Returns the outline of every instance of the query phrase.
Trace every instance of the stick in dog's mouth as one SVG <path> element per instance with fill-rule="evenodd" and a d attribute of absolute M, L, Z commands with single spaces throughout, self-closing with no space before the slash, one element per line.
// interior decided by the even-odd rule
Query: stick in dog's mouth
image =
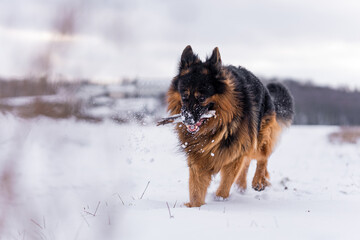
<path fill-rule="evenodd" d="M 202 115 L 201 115 L 200 119 L 197 123 L 193 125 L 189 125 L 185 124 L 187 128 L 188 132 L 193 133 L 193 134 L 199 131 L 200 129 L 200 127 L 206 119 L 210 118 L 215 116 L 216 111 L 214 110 L 210 110 L 208 111 Z M 166 118 L 162 118 L 161 120 L 157 122 L 157 126 L 172 123 L 176 123 L 183 122 L 183 120 L 181 114 L 177 114 Z"/>

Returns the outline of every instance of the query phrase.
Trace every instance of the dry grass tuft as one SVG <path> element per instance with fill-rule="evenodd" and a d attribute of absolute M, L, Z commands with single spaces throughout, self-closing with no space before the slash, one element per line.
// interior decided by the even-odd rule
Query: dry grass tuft
<path fill-rule="evenodd" d="M 331 143 L 338 143 L 342 144 L 345 143 L 352 144 L 356 144 L 360 139 L 360 127 L 342 127 L 336 132 L 332 132 L 334 133 L 329 134 L 328 138 Z"/>
<path fill-rule="evenodd" d="M 32 96 L 51 95 L 56 94 L 57 90 L 57 86 L 53 83 L 49 83 L 47 79 L 44 77 L 33 79 L 31 77 L 17 80 L 13 79 L 3 80 L 5 79 L 0 79 L 0 98 L 6 98 L 26 96 Z"/>
<path fill-rule="evenodd" d="M 43 116 L 54 119 L 67 119 L 73 117 L 78 120 L 96 123 L 101 122 L 102 118 L 92 116 L 87 114 L 83 111 L 84 107 L 80 101 L 70 101 L 72 100 L 61 102 L 52 102 L 44 101 L 37 97 L 33 102 L 23 105 L 15 107 L 10 106 L 6 105 L 0 105 L 0 112 L 9 112 L 14 114 L 22 118 L 28 119 Z"/>
<path fill-rule="evenodd" d="M 24 118 L 33 118 L 42 115 L 42 116 L 46 116 L 52 118 L 59 119 L 68 118 L 76 113 L 80 113 L 81 107 L 79 103 L 59 102 L 46 102 L 39 99 L 36 99 L 36 100 L 28 104 L 21 106 L 17 109 L 18 113 L 18 115 Z"/>

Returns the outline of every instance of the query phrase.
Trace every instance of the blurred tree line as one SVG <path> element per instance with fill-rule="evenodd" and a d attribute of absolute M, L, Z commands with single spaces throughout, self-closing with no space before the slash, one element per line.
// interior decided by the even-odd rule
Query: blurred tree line
<path fill-rule="evenodd" d="M 317 86 L 312 83 L 301 83 L 292 79 L 288 79 L 281 81 L 286 85 L 293 95 L 295 102 L 295 115 L 294 124 L 311 125 L 360 125 L 360 92 L 357 90 L 352 91 L 345 88 L 333 88 L 321 86 Z"/>
<path fill-rule="evenodd" d="M 51 95 L 56 93 L 56 86 L 48 82 L 46 77 L 42 77 L 44 78 L 34 79 L 30 78 L 28 79 L 14 80 L 10 80 L 0 79 L 0 98 L 18 97 L 25 96 L 32 96 Z"/>
<path fill-rule="evenodd" d="M 295 102 L 295 113 L 294 124 L 309 125 L 340 125 L 344 126 L 355 125 L 360 125 L 360 92 L 357 90 L 351 90 L 344 88 L 334 88 L 322 86 L 318 86 L 312 83 L 304 83 L 291 79 L 262 79 L 264 83 L 275 81 L 282 82 L 288 87 L 294 98 Z M 0 111 L 12 109 L 13 107 L 9 106 L 2 102 L 2 99 L 6 98 L 26 96 L 56 95 L 60 88 L 67 89 L 67 92 L 71 91 L 71 94 L 76 94 L 77 90 L 85 85 L 80 82 L 72 82 L 66 81 L 54 83 L 49 83 L 46 78 L 36 79 L 10 80 L 0 79 Z M 165 100 L 166 84 L 163 91 L 157 91 L 158 96 L 152 96 L 159 100 Z M 52 105 L 46 108 L 47 112 L 51 112 Z M 70 102 L 67 102 L 66 104 L 68 110 Z M 90 100 L 92 96 L 88 96 Z M 92 83 L 88 82 L 88 85 Z M 143 96 L 137 96 L 141 98 Z M 131 84 L 136 84 L 136 82 Z"/>

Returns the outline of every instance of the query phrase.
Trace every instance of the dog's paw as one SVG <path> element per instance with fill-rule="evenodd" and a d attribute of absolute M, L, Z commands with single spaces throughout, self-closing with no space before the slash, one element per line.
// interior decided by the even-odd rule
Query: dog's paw
<path fill-rule="evenodd" d="M 266 187 L 271 185 L 267 179 L 263 177 L 264 178 L 261 178 L 257 181 L 253 181 L 252 186 L 254 190 L 259 191 L 263 191 Z"/>
<path fill-rule="evenodd" d="M 200 204 L 202 203 L 195 203 L 187 202 L 189 203 L 185 203 L 184 206 L 189 207 L 187 208 L 199 207 L 203 205 L 205 203 Z"/>
<path fill-rule="evenodd" d="M 253 189 L 257 191 L 263 191 L 264 190 L 266 186 L 258 183 L 259 184 L 253 185 Z"/>
<path fill-rule="evenodd" d="M 193 207 L 192 206 L 190 202 L 186 203 L 184 203 L 184 207 L 185 206 L 189 208 Z"/>
<path fill-rule="evenodd" d="M 238 192 L 242 193 L 246 191 L 247 187 L 247 182 L 246 178 L 242 177 L 243 178 L 239 178 L 236 183 L 235 187 L 237 191 Z"/>
<path fill-rule="evenodd" d="M 228 196 L 227 198 L 221 197 L 223 196 L 218 196 L 214 195 L 214 200 L 217 201 L 227 201 L 229 200 Z"/>
<path fill-rule="evenodd" d="M 217 201 L 227 201 L 229 198 L 229 192 L 226 192 L 219 190 L 213 195 L 214 200 Z"/>
<path fill-rule="evenodd" d="M 236 188 L 235 188 L 237 193 L 241 194 L 245 194 L 247 189 L 242 187 L 237 186 Z"/>

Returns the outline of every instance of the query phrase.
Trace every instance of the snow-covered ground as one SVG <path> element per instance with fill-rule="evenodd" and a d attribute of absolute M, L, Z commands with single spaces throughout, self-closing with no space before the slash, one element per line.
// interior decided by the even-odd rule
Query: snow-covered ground
<path fill-rule="evenodd" d="M 8 115 L 0 117 L 0 166 L 2 182 L 0 200 L 0 239 L 194 239 L 359 239 L 358 229 L 360 222 L 360 143 L 353 145 L 348 144 L 336 145 L 329 143 L 327 136 L 338 128 L 330 127 L 293 126 L 284 134 L 278 147 L 269 162 L 272 186 L 261 193 L 249 188 L 243 195 L 232 189 L 230 198 L 224 202 L 215 201 L 213 195 L 219 183 L 219 176 L 214 177 L 206 199 L 207 204 L 199 208 L 185 208 L 183 203 L 188 201 L 188 171 L 184 154 L 178 151 L 177 140 L 171 126 L 156 127 L 152 125 L 141 126 L 136 124 L 117 125 L 111 121 L 95 124 L 65 120 L 58 121 L 42 118 L 25 121 Z M 257 163 L 252 163 L 248 177 L 250 183 Z"/>

